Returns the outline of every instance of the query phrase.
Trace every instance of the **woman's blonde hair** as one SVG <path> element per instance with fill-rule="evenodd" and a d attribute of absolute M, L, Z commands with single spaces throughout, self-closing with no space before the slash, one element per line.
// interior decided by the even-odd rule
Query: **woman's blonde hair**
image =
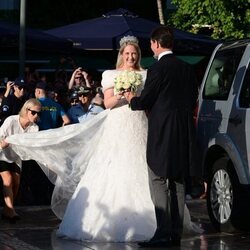
<path fill-rule="evenodd" d="M 141 62 L 141 50 L 138 43 L 138 39 L 136 37 L 132 36 L 126 36 L 122 38 L 120 42 L 120 47 L 117 59 L 116 68 L 116 69 L 121 68 L 121 67 L 123 64 L 122 55 L 126 46 L 131 45 L 135 48 L 138 54 L 138 56 L 137 61 L 135 65 L 135 69 L 138 70 L 142 69 L 140 62 Z"/>
<path fill-rule="evenodd" d="M 37 106 L 41 107 L 42 106 L 40 102 L 38 102 L 40 101 L 34 98 L 30 98 L 32 99 L 28 99 L 24 104 L 21 109 L 19 113 L 20 116 L 23 117 L 27 114 L 27 110 L 33 108 L 31 107 Z"/>

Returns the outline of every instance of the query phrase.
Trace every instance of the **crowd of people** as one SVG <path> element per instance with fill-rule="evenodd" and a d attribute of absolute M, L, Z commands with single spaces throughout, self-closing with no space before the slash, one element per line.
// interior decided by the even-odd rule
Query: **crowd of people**
<path fill-rule="evenodd" d="M 17 114 L 26 100 L 30 98 L 37 98 L 42 102 L 46 101 L 42 106 L 48 106 L 57 104 L 54 110 L 58 110 L 57 114 L 55 114 L 53 124 L 42 124 L 39 126 L 40 130 L 43 129 L 53 128 L 68 124 L 77 123 L 85 119 L 82 117 L 79 121 L 78 116 L 83 116 L 88 117 L 92 113 L 96 113 L 100 110 L 105 109 L 103 102 L 103 95 L 100 81 L 93 80 L 93 76 L 87 70 L 77 67 L 68 79 L 67 75 L 62 69 L 55 73 L 54 79 L 48 81 L 45 75 L 39 75 L 39 72 L 35 71 L 31 73 L 27 74 L 23 77 L 18 77 L 14 80 L 1 84 L 0 99 L 0 126 L 7 116 Z M 77 105 L 81 110 L 81 112 L 75 112 L 69 109 Z M 97 106 L 101 108 L 95 108 L 91 106 Z M 50 103 L 45 103 L 50 101 L 54 103 Z"/>
<path fill-rule="evenodd" d="M 38 101 L 41 106 L 34 103 L 32 107 L 18 106 L 25 109 L 26 126 L 37 125 L 41 131 L 33 134 L 24 127 L 6 137 L 2 131 L 1 149 L 5 150 L 9 145 L 16 158 L 11 157 L 17 165 L 22 160 L 35 160 L 54 186 L 51 204 L 53 212 L 62 220 L 57 231 L 57 236 L 84 241 L 119 242 L 139 241 L 141 247 L 159 247 L 179 246 L 183 232 L 199 233 L 203 230 L 191 221 L 188 208 L 185 204 L 185 181 L 191 176 L 200 176 L 196 147 L 193 114 L 197 99 L 198 89 L 196 78 L 191 66 L 177 59 L 172 50 L 174 38 L 172 29 L 166 26 L 160 26 L 153 31 L 150 39 L 152 52 L 158 61 L 146 71 L 141 65 L 141 51 L 136 36 L 126 36 L 121 39 L 117 60 L 116 69 L 103 71 L 101 85 L 95 86 L 90 75 L 80 67 L 76 68 L 66 86 L 69 93 L 67 110 L 59 97 L 58 88 L 51 91 L 45 81 L 39 80 L 34 86 L 34 93 L 25 93 L 26 85 L 22 85 L 25 81 L 18 79 L 13 83 L 8 83 L 2 102 L 6 107 L 6 112 L 10 110 L 10 104 L 6 100 L 12 95 L 24 102 L 26 96 Z M 8 198 L 5 203 L 6 209 L 2 217 L 6 219 L 16 220 L 18 216 L 13 207 L 14 190 L 10 196 L 5 190 L 4 196 Z M 57 84 L 62 90 L 62 82 L 58 80 Z M 3 129 L 8 119 L 3 118 Z M 10 117 L 16 115 L 11 110 Z M 3 155 L 7 157 L 5 151 L 1 158 L 4 162 Z M 13 171 L 8 167 L 6 171 Z"/>

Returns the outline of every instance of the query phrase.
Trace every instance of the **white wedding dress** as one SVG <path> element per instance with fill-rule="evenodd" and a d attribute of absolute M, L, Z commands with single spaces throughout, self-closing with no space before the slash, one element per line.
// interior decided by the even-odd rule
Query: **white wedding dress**
<path fill-rule="evenodd" d="M 154 207 L 150 197 L 146 159 L 147 119 L 144 111 L 132 111 L 124 100 L 124 105 L 113 109 L 104 111 L 82 124 L 76 124 L 57 129 L 49 130 L 31 134 L 15 135 L 8 138 L 13 150 L 23 159 L 33 159 L 37 161 L 50 179 L 56 185 L 52 199 L 52 208 L 55 213 L 62 221 L 57 232 L 57 236 L 84 241 L 115 242 L 140 241 L 150 239 L 154 234 L 156 226 Z M 102 83 L 104 89 L 113 87 L 114 79 L 120 72 L 116 70 L 104 71 Z M 188 209 L 185 207 L 184 232 L 202 232 L 191 220 Z M 142 75 L 145 81 L 146 72 L 142 71 Z"/>

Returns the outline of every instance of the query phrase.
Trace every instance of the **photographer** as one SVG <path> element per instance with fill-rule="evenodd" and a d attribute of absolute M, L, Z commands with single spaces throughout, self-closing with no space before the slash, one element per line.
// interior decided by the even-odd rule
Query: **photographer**
<path fill-rule="evenodd" d="M 68 89 L 70 90 L 74 88 L 78 88 L 82 86 L 86 86 L 89 87 L 91 86 L 90 81 L 91 83 L 91 76 L 85 71 L 80 67 L 73 72 L 70 80 L 68 84 Z"/>
<path fill-rule="evenodd" d="M 78 90 L 74 90 L 70 95 L 69 97 L 71 106 L 67 112 L 67 114 L 69 118 L 70 119 L 72 124 L 79 123 L 79 122 L 78 118 L 84 114 L 85 114 L 85 111 L 82 105 L 79 103 L 79 99 Z"/>
<path fill-rule="evenodd" d="M 1 126 L 6 118 L 11 115 L 17 115 L 21 109 L 25 101 L 24 95 L 25 93 L 26 85 L 24 79 L 20 77 L 18 77 L 14 82 L 10 81 L 7 82 L 6 86 L 6 90 L 4 95 L 2 101 L 0 109 L 0 126 Z"/>

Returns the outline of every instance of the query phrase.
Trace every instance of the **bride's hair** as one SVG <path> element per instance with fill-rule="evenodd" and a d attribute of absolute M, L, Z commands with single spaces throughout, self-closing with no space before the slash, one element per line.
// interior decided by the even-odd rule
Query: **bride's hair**
<path fill-rule="evenodd" d="M 130 45 L 134 46 L 138 54 L 138 58 L 136 63 L 135 65 L 135 69 L 138 70 L 142 69 L 141 64 L 140 66 L 141 58 L 141 50 L 138 43 L 138 39 L 136 37 L 132 36 L 124 36 L 120 41 L 120 47 L 117 59 L 116 67 L 117 69 L 121 67 L 123 63 L 122 59 L 122 55 L 126 46 L 129 45 Z"/>

